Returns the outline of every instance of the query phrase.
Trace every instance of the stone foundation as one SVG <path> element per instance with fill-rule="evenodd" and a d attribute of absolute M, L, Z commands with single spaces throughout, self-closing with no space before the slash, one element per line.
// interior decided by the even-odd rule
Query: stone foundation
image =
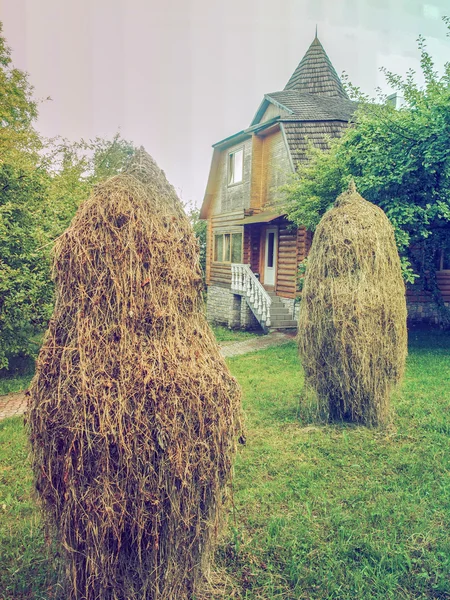
<path fill-rule="evenodd" d="M 260 325 L 249 307 L 244 297 L 233 293 L 229 288 L 216 285 L 208 286 L 207 305 L 207 317 L 209 322 L 223 325 L 232 329 L 240 329 L 247 330 L 260 329 Z M 440 321 L 440 314 L 436 305 L 431 302 L 415 302 L 407 301 L 408 317 L 408 323 L 413 324 L 428 324 L 437 325 Z M 279 297 L 288 311 L 292 318 L 297 321 L 299 314 L 300 302 L 290 299 Z M 445 305 L 450 308 L 450 303 L 445 303 Z"/>
<path fill-rule="evenodd" d="M 286 298 L 280 297 L 280 299 L 285 307 L 289 312 L 289 314 L 292 318 L 293 320 L 298 321 L 299 314 L 300 302 L 297 300 Z"/>
<path fill-rule="evenodd" d="M 260 329 L 260 325 L 246 302 L 245 297 L 235 294 L 228 288 L 215 285 L 209 285 L 207 295 L 207 318 L 209 322 L 226 326 L 232 329 L 242 329 L 247 330 Z"/>
<path fill-rule="evenodd" d="M 407 301 L 408 323 L 415 324 L 430 324 L 437 325 L 440 323 L 441 315 L 437 305 L 432 302 L 417 302 Z M 450 303 L 446 302 L 445 306 L 450 309 Z"/>

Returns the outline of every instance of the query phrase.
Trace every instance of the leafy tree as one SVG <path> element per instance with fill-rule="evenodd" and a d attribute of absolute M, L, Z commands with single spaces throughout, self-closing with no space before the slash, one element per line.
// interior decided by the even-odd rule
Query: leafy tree
<path fill-rule="evenodd" d="M 199 245 L 199 257 L 203 280 L 205 280 L 206 270 L 206 254 L 207 240 L 206 242 L 207 234 L 207 222 L 200 219 L 200 213 L 199 209 L 191 206 L 191 208 L 187 207 L 187 214 L 191 223 Z"/>
<path fill-rule="evenodd" d="M 444 305 L 437 286 L 434 265 L 438 253 L 442 248 L 450 250 L 450 106 L 450 63 L 446 63 L 443 75 L 438 76 L 424 40 L 421 36 L 418 41 L 421 59 L 421 68 L 425 84 L 420 88 L 415 81 L 415 72 L 411 70 L 403 77 L 384 70 L 385 77 L 391 87 L 398 90 L 405 100 L 405 106 L 397 110 L 381 95 L 379 104 L 362 95 L 358 89 L 350 87 L 353 97 L 360 102 L 353 126 L 338 140 L 331 141 L 329 153 L 311 149 L 309 164 L 300 167 L 285 189 L 287 213 L 293 221 L 314 230 L 322 215 L 348 185 L 350 179 L 354 178 L 359 192 L 368 200 L 383 208 L 394 227 L 397 243 L 402 260 L 405 280 L 412 282 L 416 276 L 422 277 L 422 285 L 431 292 L 439 304 Z"/>
<path fill-rule="evenodd" d="M 71 143 L 58 139 L 50 141 L 42 139 L 33 126 L 38 112 L 26 74 L 12 66 L 11 53 L 3 36 L 0 22 L 0 370 L 7 367 L 11 356 L 33 356 L 38 348 L 37 335 L 45 326 L 52 311 L 53 291 L 50 275 L 50 259 L 52 242 L 68 225 L 81 201 L 88 196 L 93 185 L 100 180 L 119 172 L 133 151 L 133 146 L 118 135 L 111 140 L 96 139 L 88 142 Z"/>
<path fill-rule="evenodd" d="M 39 215 L 42 215 L 42 204 L 46 193 L 45 180 L 39 171 L 28 171 L 6 164 L 0 164 L 0 171 L 0 368 L 8 366 L 9 356 L 33 355 L 37 351 L 36 335 L 44 326 L 51 313 L 52 303 L 52 290 L 49 278 L 49 261 L 47 248 L 48 238 L 39 224 Z"/>
<path fill-rule="evenodd" d="M 88 197 L 93 186 L 100 181 L 119 173 L 126 164 L 134 151 L 134 147 L 131 142 L 124 139 L 117 133 L 111 140 L 100 138 L 88 141 L 71 142 L 67 140 L 58 138 L 49 142 L 46 148 L 45 161 L 48 174 L 48 194 L 46 202 L 47 223 L 51 226 L 50 234 L 52 238 L 61 234 L 67 227 L 81 202 Z"/>

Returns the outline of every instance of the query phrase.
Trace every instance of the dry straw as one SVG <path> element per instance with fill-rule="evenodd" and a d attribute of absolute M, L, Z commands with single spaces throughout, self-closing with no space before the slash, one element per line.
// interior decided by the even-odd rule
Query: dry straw
<path fill-rule="evenodd" d="M 330 420 L 343 420 L 357 422 L 373 426 L 385 423 L 389 413 L 389 398 L 392 387 L 400 381 L 403 374 L 407 349 L 406 310 L 405 290 L 392 226 L 383 211 L 360 196 L 352 183 L 348 191 L 339 196 L 334 207 L 324 215 L 316 230 L 309 256 L 300 309 L 299 326 L 299 348 L 308 387 L 315 391 L 321 413 L 325 413 Z"/>
<path fill-rule="evenodd" d="M 36 484 L 44 509 L 47 524 L 61 545 L 66 574 L 67 598 L 79 600 L 181 600 L 193 597 L 207 573 L 211 552 L 218 532 L 221 509 L 230 477 L 239 423 L 240 390 L 226 367 L 204 315 L 197 242 L 173 188 L 151 158 L 141 149 L 126 172 L 98 186 L 77 213 L 70 227 L 56 243 L 54 265 L 57 304 L 41 350 L 31 388 L 29 427 Z"/>

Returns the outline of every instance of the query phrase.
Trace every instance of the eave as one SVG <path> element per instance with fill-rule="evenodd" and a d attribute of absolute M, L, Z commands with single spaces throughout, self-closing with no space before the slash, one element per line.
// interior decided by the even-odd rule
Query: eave
<path fill-rule="evenodd" d="M 260 123 L 260 120 L 264 114 L 270 103 L 283 111 L 293 115 L 293 111 L 282 104 L 278 102 L 272 98 L 268 94 L 264 94 L 264 98 L 259 107 L 250 125 L 253 126 Z"/>

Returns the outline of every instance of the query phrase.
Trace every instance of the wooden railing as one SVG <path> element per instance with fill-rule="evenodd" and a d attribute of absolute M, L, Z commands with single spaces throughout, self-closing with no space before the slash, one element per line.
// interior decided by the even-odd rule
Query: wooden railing
<path fill-rule="evenodd" d="M 251 270 L 250 265 L 244 264 L 231 264 L 231 270 L 232 276 L 231 287 L 232 291 L 238 294 L 245 296 L 248 304 L 263 328 L 266 329 L 271 326 L 270 315 L 270 308 L 272 300 L 256 276 Z"/>

